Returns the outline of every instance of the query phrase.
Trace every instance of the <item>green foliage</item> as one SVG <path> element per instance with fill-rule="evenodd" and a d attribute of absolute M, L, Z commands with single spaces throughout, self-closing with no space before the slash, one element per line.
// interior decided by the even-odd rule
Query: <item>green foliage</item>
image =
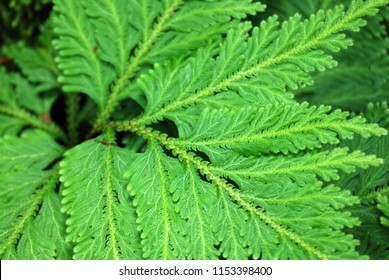
<path fill-rule="evenodd" d="M 276 7 L 281 19 L 272 14 L 255 25 L 247 18 L 265 10 L 265 6 L 258 1 L 212 0 L 141 0 L 55 0 L 52 16 L 43 27 L 34 48 L 25 42 L 7 44 L 2 49 L 13 60 L 0 68 L 0 206 L 0 255 L 2 259 L 365 259 L 389 259 L 388 222 L 388 108 L 386 103 L 370 104 L 365 113 L 348 112 L 320 104 L 329 104 L 357 110 L 367 101 L 388 100 L 384 76 L 387 66 L 386 39 L 381 22 L 388 0 L 354 0 L 345 8 L 327 0 L 307 7 L 294 0 L 283 6 L 274 1 L 267 13 Z M 340 75 L 337 69 L 347 73 L 347 57 L 354 49 L 358 53 L 359 44 L 371 45 L 376 41 L 380 42 L 369 57 L 374 65 L 380 63 L 379 75 L 366 69 L 366 62 L 358 71 L 378 84 L 380 98 L 357 99 L 358 106 L 337 103 L 330 95 L 350 98 L 354 93 L 349 88 L 333 89 L 329 85 L 340 82 L 355 85 L 354 74 Z M 318 99 L 308 98 L 308 102 L 299 102 L 307 89 L 314 91 Z M 375 94 L 376 89 L 367 85 L 362 92 Z M 297 14 L 283 20 L 281 15 L 289 15 L 297 11 L 308 17 Z"/>
<path fill-rule="evenodd" d="M 23 41 L 6 45 L 2 49 L 14 63 L 20 71 L 8 72 L 5 67 L 0 67 L 0 83 L 2 87 L 0 98 L 0 112 L 4 115 L 0 115 L 0 119 L 5 120 L 0 123 L 0 135 L 16 134 L 25 126 L 32 125 L 51 132 L 57 137 L 64 138 L 65 136 L 58 126 L 51 121 L 51 113 L 53 106 L 59 95 L 59 85 L 56 79 L 59 73 L 53 59 L 53 50 L 51 46 L 52 34 L 50 21 L 49 21 L 41 28 L 42 32 L 37 39 L 39 45 L 33 48 L 29 46 Z M 5 115 L 17 117 L 15 118 L 10 118 Z"/>
<path fill-rule="evenodd" d="M 389 194 L 389 189 L 387 185 L 389 178 L 389 136 L 384 137 L 364 139 L 360 137 L 356 137 L 351 140 L 346 141 L 341 144 L 349 147 L 353 150 L 360 150 L 366 153 L 374 152 L 378 156 L 384 160 L 384 164 L 376 167 L 371 167 L 365 170 L 359 170 L 358 172 L 341 177 L 339 184 L 343 189 L 348 189 L 359 197 L 361 204 L 353 206 L 349 210 L 357 217 L 359 217 L 362 222 L 361 226 L 352 229 L 350 232 L 363 242 L 357 249 L 362 254 L 367 254 L 374 259 L 389 259 L 389 229 L 381 225 L 385 223 L 385 203 Z M 368 121 L 377 123 L 382 127 L 389 129 L 389 111 L 387 103 L 379 103 L 377 104 L 369 104 L 364 114 Z M 384 215 L 379 211 L 383 211 Z"/>
<path fill-rule="evenodd" d="M 300 101 L 304 100 L 314 104 L 328 104 L 339 108 L 363 112 L 368 102 L 388 101 L 389 75 L 389 58 L 387 54 L 389 50 L 389 39 L 387 36 L 387 27 L 389 23 L 389 7 L 385 6 L 377 16 L 368 19 L 368 23 L 363 32 L 349 34 L 354 41 L 353 47 L 334 56 L 340 65 L 330 71 L 316 73 L 314 77 L 316 83 L 311 86 L 293 91 Z M 339 4 L 350 5 L 351 0 L 308 0 L 292 1 L 272 0 L 274 1 L 263 1 L 270 6 L 269 11 L 276 12 L 286 18 L 300 12 L 304 17 L 308 17 L 313 13 L 320 9 L 327 10 L 334 7 Z"/>
<path fill-rule="evenodd" d="M 1 164 L 2 176 L 0 180 L 1 204 L 1 233 L 0 254 L 11 259 L 40 259 L 65 258 L 69 256 L 69 246 L 65 241 L 65 217 L 59 212 L 60 206 L 60 195 L 55 190 L 58 180 L 58 166 L 49 171 L 44 170 L 62 155 L 64 149 L 56 143 L 51 136 L 41 131 L 25 131 L 20 137 L 8 135 L 0 139 Z"/>
<path fill-rule="evenodd" d="M 66 159 L 61 162 L 61 181 L 65 182 L 65 189 L 62 193 L 64 197 L 62 211 L 70 215 L 67 221 L 67 240 L 75 243 L 74 252 L 74 259 L 117 259 L 121 257 L 129 259 L 139 258 L 139 238 L 136 233 L 135 214 L 132 205 L 132 200 L 125 190 L 126 181 L 122 176 L 132 161 L 134 156 L 130 151 L 113 146 L 100 143 L 96 140 L 90 140 L 65 153 Z M 81 226 L 79 223 L 80 219 L 84 221 Z M 92 178 L 89 174 L 94 174 Z"/>

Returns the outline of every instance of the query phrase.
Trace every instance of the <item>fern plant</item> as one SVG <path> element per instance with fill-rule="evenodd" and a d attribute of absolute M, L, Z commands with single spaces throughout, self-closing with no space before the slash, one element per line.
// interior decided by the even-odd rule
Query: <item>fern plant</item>
<path fill-rule="evenodd" d="M 192 0 L 55 0 L 52 16 L 42 29 L 39 47 L 32 48 L 22 42 L 2 48 L 14 61 L 0 68 L 0 195 L 0 254 L 2 259 L 358 259 L 375 258 L 361 248 L 365 237 L 355 233 L 358 226 L 363 227 L 364 219 L 353 210 L 372 206 L 381 211 L 382 225 L 387 225 L 388 187 L 375 196 L 376 181 L 360 191 L 355 189 L 363 184 L 352 176 L 379 169 L 381 184 L 388 182 L 387 145 L 382 144 L 383 154 L 368 145 L 369 141 L 388 141 L 386 117 L 372 118 L 323 105 L 315 106 L 296 100 L 291 92 L 312 84 L 317 73 L 338 66 L 332 55 L 352 46 L 353 42 L 347 35 L 359 31 L 389 0 L 354 0 L 346 7 L 340 5 L 313 13 L 305 20 L 298 13 L 281 22 L 275 14 L 263 20 L 255 27 L 248 18 L 265 10 L 263 3 L 247 0 Z M 363 200 L 362 195 L 371 193 L 376 204 Z M 387 240 L 375 244 L 387 250 Z M 387 112 L 385 103 L 376 106 Z"/>
<path fill-rule="evenodd" d="M 293 91 L 298 101 L 308 101 L 312 104 L 326 104 L 347 110 L 351 110 L 361 112 L 365 110 L 366 103 L 371 102 L 380 102 L 388 100 L 387 96 L 389 64 L 387 53 L 389 49 L 389 39 L 387 36 L 387 27 L 389 23 L 389 6 L 384 6 L 376 16 L 368 18 L 368 23 L 363 32 L 349 34 L 354 41 L 353 47 L 339 53 L 335 55 L 335 59 L 339 62 L 339 66 L 329 71 L 320 72 L 314 74 L 315 85 L 303 88 L 299 88 Z M 282 1 L 276 0 L 263 2 L 269 5 L 268 13 L 277 13 L 284 19 L 296 13 L 301 13 L 303 17 L 307 17 L 319 9 L 327 10 L 337 4 L 341 3 L 347 5 L 352 1 L 348 0 L 322 0 Z"/>

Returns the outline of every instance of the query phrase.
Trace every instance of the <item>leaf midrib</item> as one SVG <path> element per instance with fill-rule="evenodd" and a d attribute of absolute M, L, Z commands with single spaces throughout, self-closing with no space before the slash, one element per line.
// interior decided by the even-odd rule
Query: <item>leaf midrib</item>
<path fill-rule="evenodd" d="M 112 166 L 112 147 L 108 146 L 106 149 L 104 162 L 105 168 L 105 180 L 103 181 L 105 184 L 104 188 L 106 200 L 107 210 L 107 216 L 108 220 L 109 230 L 110 239 L 108 243 L 110 244 L 112 250 L 113 258 L 116 260 L 120 259 L 120 251 L 118 243 L 117 245 L 116 234 L 117 236 L 116 229 L 117 226 L 115 222 L 114 205 L 114 199 L 112 194 L 113 190 L 113 187 L 111 179 L 113 173 Z"/>
<path fill-rule="evenodd" d="M 157 164 L 157 168 L 161 182 L 160 186 L 161 190 L 161 195 L 162 205 L 164 230 L 163 237 L 163 258 L 165 259 L 169 259 L 170 257 L 170 247 L 169 249 L 170 241 L 170 231 L 171 231 L 169 223 L 170 219 L 169 218 L 169 205 L 167 200 L 167 196 L 166 192 L 168 187 L 165 178 L 163 163 L 163 160 L 159 154 L 158 151 L 155 151 L 156 158 Z"/>

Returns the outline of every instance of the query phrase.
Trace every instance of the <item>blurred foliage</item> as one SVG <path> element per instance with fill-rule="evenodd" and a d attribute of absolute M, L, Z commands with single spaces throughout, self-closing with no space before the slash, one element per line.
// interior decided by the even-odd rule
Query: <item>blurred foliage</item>
<path fill-rule="evenodd" d="M 34 39 L 39 32 L 39 29 L 42 23 L 48 18 L 52 5 L 52 0 L 0 0 L 0 46 L 4 44 L 21 40 L 27 40 L 34 43 Z"/>
<path fill-rule="evenodd" d="M 358 249 L 361 255 L 369 255 L 371 259 L 389 259 L 389 229 L 389 225 L 386 217 L 389 213 L 389 206 L 388 202 L 389 194 L 389 135 L 381 137 L 365 138 L 357 136 L 350 140 L 346 140 L 342 141 L 342 145 L 349 147 L 352 151 L 360 150 L 366 153 L 373 153 L 384 160 L 384 164 L 376 167 L 371 167 L 365 170 L 359 170 L 355 173 L 351 174 L 344 174 L 338 183 L 341 188 L 350 190 L 354 195 L 358 196 L 361 204 L 350 207 L 347 210 L 360 219 L 361 225 L 345 231 L 354 235 L 361 243 Z M 387 102 L 374 104 L 370 103 L 363 115 L 370 123 L 377 123 L 384 128 L 389 129 L 389 107 Z"/>

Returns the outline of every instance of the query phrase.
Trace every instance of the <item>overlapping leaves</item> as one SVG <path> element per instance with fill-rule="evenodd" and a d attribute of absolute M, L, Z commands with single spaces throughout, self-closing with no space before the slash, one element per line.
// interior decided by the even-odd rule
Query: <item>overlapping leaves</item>
<path fill-rule="evenodd" d="M 331 55 L 352 45 L 345 33 L 358 31 L 366 23 L 362 17 L 376 15 L 378 7 L 388 4 L 387 0 L 353 0 L 348 10 L 340 6 L 313 14 L 306 21 L 297 15 L 282 23 L 274 15 L 256 27 L 242 19 L 263 9 L 263 4 L 251 1 L 109 0 L 88 1 L 55 0 L 56 61 L 61 72 L 59 80 L 67 96 L 83 93 L 97 104 L 97 117 L 88 140 L 67 151 L 57 168 L 57 161 L 63 150 L 49 135 L 39 131 L 27 131 L 21 136 L 1 139 L 2 161 L 8 174 L 2 182 L 2 206 L 15 212 L 1 228 L 6 239 L 0 252 L 4 258 L 28 258 L 29 248 L 32 258 L 66 258 L 71 245 L 73 259 L 346 259 L 367 258 L 356 251 L 359 241 L 345 231 L 360 225 L 360 220 L 353 216 L 352 206 L 360 204 L 361 197 L 339 187 L 339 179 L 358 170 L 379 166 L 383 161 L 370 152 L 340 146 L 341 139 L 351 140 L 358 135 L 365 141 L 387 134 L 386 130 L 360 117 L 324 106 L 315 107 L 297 103 L 288 91 L 313 84 L 312 73 L 334 67 L 338 64 Z M 144 111 L 136 117 L 118 107 L 119 102 L 127 103 L 128 99 L 137 102 Z M 0 96 L 2 104 L 14 109 L 23 106 L 4 90 Z M 133 137 L 131 133 L 144 140 L 129 140 L 137 146 L 131 150 L 121 147 L 123 135 Z M 20 185 L 25 203 L 15 205 L 18 193 L 10 192 L 10 186 Z M 29 123 L 58 137 L 47 125 L 35 122 Z M 27 185 L 18 179 L 20 171 L 32 182 Z M 380 197 L 380 206 L 386 214 L 386 199 Z M 69 110 L 74 117 L 78 110 Z M 59 176 L 63 186 L 57 185 Z"/>
<path fill-rule="evenodd" d="M 388 101 L 388 90 L 389 62 L 387 54 L 389 48 L 389 41 L 386 27 L 388 23 L 389 7 L 387 6 L 382 8 L 378 15 L 374 17 L 368 18 L 368 25 L 362 29 L 364 31 L 349 35 L 354 41 L 353 47 L 334 56 L 341 65 L 329 71 L 314 74 L 315 83 L 314 85 L 294 91 L 299 100 L 303 100 L 308 101 L 313 104 L 326 104 L 349 110 L 363 112 L 368 102 Z M 301 14 L 305 17 L 309 17 L 312 13 L 316 12 L 320 9 L 327 10 L 341 4 L 348 6 L 351 0 L 329 0 L 325 1 L 317 0 L 287 1 L 272 0 L 263 2 L 268 5 L 267 13 L 271 14 L 275 13 L 279 14 L 281 18 L 287 18 L 297 13 Z"/>
<path fill-rule="evenodd" d="M 216 258 L 220 256 L 233 259 L 260 258 L 358 258 L 354 248 L 358 243 L 349 235 L 342 233 L 341 228 L 357 226 L 359 221 L 340 209 L 358 202 L 350 193 L 322 183 L 339 179 L 339 171 L 350 173 L 357 169 L 380 164 L 381 160 L 357 151 L 351 154 L 345 149 L 328 147 L 338 144 L 340 138 L 351 139 L 356 132 L 364 137 L 384 135 L 387 131 L 366 123 L 362 117 L 350 118 L 348 114 L 325 107 L 310 107 L 306 104 L 296 104 L 287 93 L 287 89 L 313 83 L 310 72 L 335 67 L 336 63 L 327 52 L 335 52 L 350 46 L 352 42 L 341 32 L 358 30 L 365 23 L 360 16 L 375 14 L 377 6 L 384 3 L 355 1 L 347 12 L 338 7 L 325 13 L 320 12 L 303 22 L 298 15 L 280 25 L 275 16 L 271 17 L 248 35 L 251 25 L 247 23 L 236 24 L 220 45 L 212 43 L 200 48 L 190 56 L 179 56 L 168 61 L 160 60 L 150 71 L 144 72 L 141 65 L 152 52 L 154 36 L 166 36 L 170 33 L 159 28 L 184 11 L 185 4 L 172 1 L 169 12 L 163 12 L 150 31 L 146 28 L 124 76 L 118 69 L 112 77 L 119 77 L 110 98 L 93 90 L 93 94 L 108 101 L 119 96 L 118 88 L 123 89 L 121 77 L 131 78 L 143 72 L 134 82 L 132 89 L 138 88 L 134 97 L 145 109 L 142 115 L 132 121 L 112 123 L 109 128 L 134 132 L 148 141 L 148 148 L 128 168 L 126 175 L 129 179 L 128 189 L 133 197 L 144 258 L 160 259 L 183 258 Z M 173 120 L 178 128 L 178 138 L 174 139 L 156 130 L 144 126 L 167 118 Z M 69 187 L 65 192 L 73 202 L 70 195 L 77 195 L 69 188 L 76 187 L 78 180 L 71 180 L 75 172 L 63 168 L 63 180 Z M 65 160 L 67 167 L 83 160 L 81 152 L 69 154 Z M 66 76 L 69 63 L 62 57 L 66 84 L 71 84 L 72 76 Z M 149 6 L 152 16 L 161 8 L 155 3 Z M 91 57 L 97 61 L 105 61 L 102 51 Z M 83 25 L 93 24 L 93 18 L 86 13 Z M 69 211 L 73 224 L 77 219 L 77 211 Z M 93 74 L 83 82 L 99 82 Z M 176 158 L 171 158 L 161 147 L 171 151 Z M 59 50 L 64 50 L 64 41 L 58 41 Z M 76 88 L 86 93 L 91 87 Z M 195 244 L 189 251 L 183 244 Z M 92 96 L 102 108 L 105 104 Z M 101 79 L 110 84 L 113 80 Z M 108 92 L 102 87 L 99 92 Z"/>
<path fill-rule="evenodd" d="M 2 174 L 0 181 L 1 205 L 1 216 L 0 233 L 1 237 L 0 250 L 0 255 L 7 259 L 41 259 L 68 258 L 70 246 L 65 241 L 65 229 L 64 225 L 65 217 L 59 212 L 61 195 L 57 193 L 58 173 L 58 168 L 48 171 L 44 169 L 62 154 L 63 150 L 49 135 L 40 131 L 24 132 L 21 137 L 9 136 L 0 139 L 0 163 Z"/>

